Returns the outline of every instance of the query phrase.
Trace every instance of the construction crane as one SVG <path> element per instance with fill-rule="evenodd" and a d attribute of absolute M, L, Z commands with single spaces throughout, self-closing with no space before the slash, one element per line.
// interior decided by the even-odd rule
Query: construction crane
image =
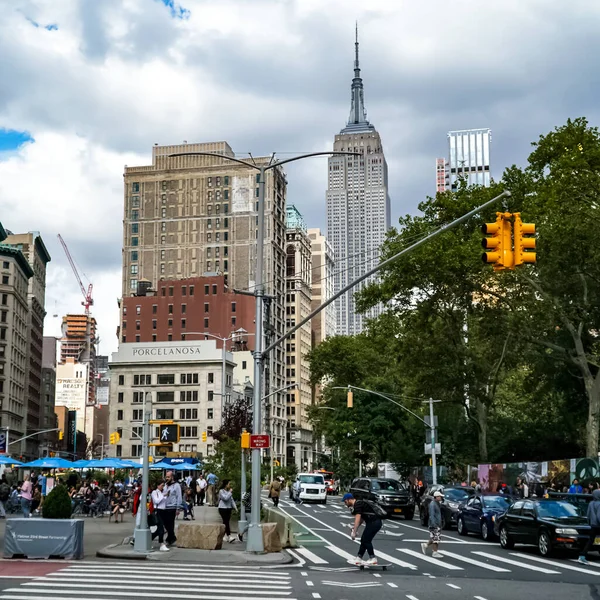
<path fill-rule="evenodd" d="M 58 234 L 58 238 L 64 250 L 73 271 L 80 287 L 84 300 L 81 304 L 85 307 L 85 313 L 88 317 L 90 313 L 90 308 L 93 304 L 93 299 L 92 295 L 93 289 L 93 283 L 88 283 L 87 292 L 83 283 L 67 246 L 60 234 Z"/>

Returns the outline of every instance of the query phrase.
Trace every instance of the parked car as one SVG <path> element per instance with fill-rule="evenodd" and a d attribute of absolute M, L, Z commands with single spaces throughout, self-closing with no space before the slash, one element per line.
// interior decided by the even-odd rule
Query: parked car
<path fill-rule="evenodd" d="M 358 499 L 365 499 L 374 502 L 383 508 L 390 517 L 403 516 L 408 520 L 413 520 L 415 509 L 414 499 L 408 486 L 400 481 L 389 478 L 376 478 L 362 477 L 354 480 L 351 485 L 350 492 Z"/>
<path fill-rule="evenodd" d="M 520 499 L 510 506 L 507 512 L 496 519 L 496 527 L 499 537 L 501 546 L 506 549 L 512 549 L 515 544 L 523 544 L 536 545 L 542 556 L 550 556 L 555 549 L 579 550 L 583 547 L 590 535 L 591 529 L 588 524 L 585 511 L 580 504 L 568 500 L 554 499 L 532 499 Z M 597 550 L 600 540 L 596 538 L 594 546 Z"/>
<path fill-rule="evenodd" d="M 457 523 L 457 530 L 460 535 L 467 535 L 471 533 L 479 534 L 486 541 L 494 537 L 494 524 L 497 518 L 507 511 L 512 502 L 510 498 L 504 495 L 498 494 L 487 493 L 474 496 L 468 499 L 467 502 L 461 505 L 458 510 Z"/>
<path fill-rule="evenodd" d="M 430 503 L 433 501 L 433 495 L 436 491 L 440 491 L 444 496 L 441 506 L 442 520 L 442 528 L 447 528 L 456 527 L 459 507 L 471 497 L 475 494 L 475 488 L 467 486 L 447 486 L 439 484 L 430 486 L 422 497 L 419 509 L 421 525 L 428 526 L 428 511 Z"/>

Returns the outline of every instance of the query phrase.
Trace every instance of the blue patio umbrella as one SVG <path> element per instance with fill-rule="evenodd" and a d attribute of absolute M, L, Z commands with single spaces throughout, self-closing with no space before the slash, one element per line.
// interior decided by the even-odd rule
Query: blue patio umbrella
<path fill-rule="evenodd" d="M 41 458 L 26 464 L 21 465 L 22 467 L 27 468 L 50 469 L 63 469 L 70 468 L 73 463 L 65 459 L 59 458 L 54 458 L 50 457 L 48 458 Z"/>
<path fill-rule="evenodd" d="M 141 463 L 140 463 L 133 461 L 121 459 L 114 459 L 116 460 L 120 463 L 120 467 L 118 468 L 133 469 L 138 469 L 142 468 L 142 467 Z"/>
<path fill-rule="evenodd" d="M 87 468 L 110 469 L 115 469 L 124 468 L 121 463 L 120 459 L 112 458 L 107 458 L 100 460 L 96 459 L 88 461 Z"/>
<path fill-rule="evenodd" d="M 203 467 L 200 463 L 194 464 L 189 463 L 167 464 L 161 461 L 162 462 L 155 463 L 151 468 L 152 470 L 156 470 L 160 469 L 164 470 L 181 471 L 188 471 L 200 469 Z"/>
<path fill-rule="evenodd" d="M 70 464 L 70 468 L 75 469 L 80 469 L 87 468 L 89 465 L 89 461 L 84 459 L 80 459 Z"/>
<path fill-rule="evenodd" d="M 12 465 L 16 465 L 19 466 L 23 464 L 22 462 L 9 456 L 2 456 L 4 455 L 0 456 L 0 464 Z"/>

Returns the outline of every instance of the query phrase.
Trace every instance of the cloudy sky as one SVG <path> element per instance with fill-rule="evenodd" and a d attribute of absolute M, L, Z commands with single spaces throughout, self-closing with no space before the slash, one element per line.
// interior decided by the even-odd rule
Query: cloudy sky
<path fill-rule="evenodd" d="M 48 277 L 46 334 L 59 334 L 60 315 L 80 310 L 80 292 L 56 236 L 63 235 L 85 279 L 93 281 L 103 354 L 115 350 L 120 284 L 123 165 L 150 165 L 151 145 L 226 140 L 240 154 L 292 153 L 327 150 L 348 117 L 355 21 L 359 21 L 362 71 L 369 118 L 381 134 L 389 165 L 393 223 L 401 213 L 415 213 L 418 202 L 434 190 L 436 156 L 445 156 L 447 130 L 480 127 L 492 128 L 492 173 L 497 176 L 511 163 L 523 164 L 533 140 L 570 117 L 585 116 L 598 125 L 600 1 L 572 0 L 568 3 L 549 0 L 426 0 L 180 0 L 8 0 L 0 3 L 0 222 L 14 232 L 40 230 L 52 256 Z M 298 206 L 310 226 L 325 226 L 326 159 L 315 159 L 288 166 L 288 200 Z"/>

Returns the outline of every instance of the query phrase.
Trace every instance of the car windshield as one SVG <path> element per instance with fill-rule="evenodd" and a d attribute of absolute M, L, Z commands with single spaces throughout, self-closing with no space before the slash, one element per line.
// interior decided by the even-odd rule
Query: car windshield
<path fill-rule="evenodd" d="M 472 490 L 451 488 L 449 489 L 445 489 L 443 493 L 446 499 L 451 501 L 458 502 L 464 501 L 474 493 Z"/>
<path fill-rule="evenodd" d="M 300 478 L 301 483 L 312 484 L 319 484 L 323 485 L 324 484 L 324 480 L 322 475 L 301 475 Z"/>
<path fill-rule="evenodd" d="M 547 501 L 538 503 L 538 515 L 542 518 L 564 518 L 585 516 L 585 512 L 580 506 L 564 501 Z"/>
<path fill-rule="evenodd" d="M 510 499 L 500 495 L 498 496 L 486 496 L 482 498 L 483 502 L 483 506 L 487 508 L 494 508 L 507 509 L 511 503 Z"/>
<path fill-rule="evenodd" d="M 405 489 L 401 483 L 397 481 L 393 480 L 373 480 L 371 483 L 372 490 L 377 491 L 379 490 L 384 491 L 401 491 Z"/>

